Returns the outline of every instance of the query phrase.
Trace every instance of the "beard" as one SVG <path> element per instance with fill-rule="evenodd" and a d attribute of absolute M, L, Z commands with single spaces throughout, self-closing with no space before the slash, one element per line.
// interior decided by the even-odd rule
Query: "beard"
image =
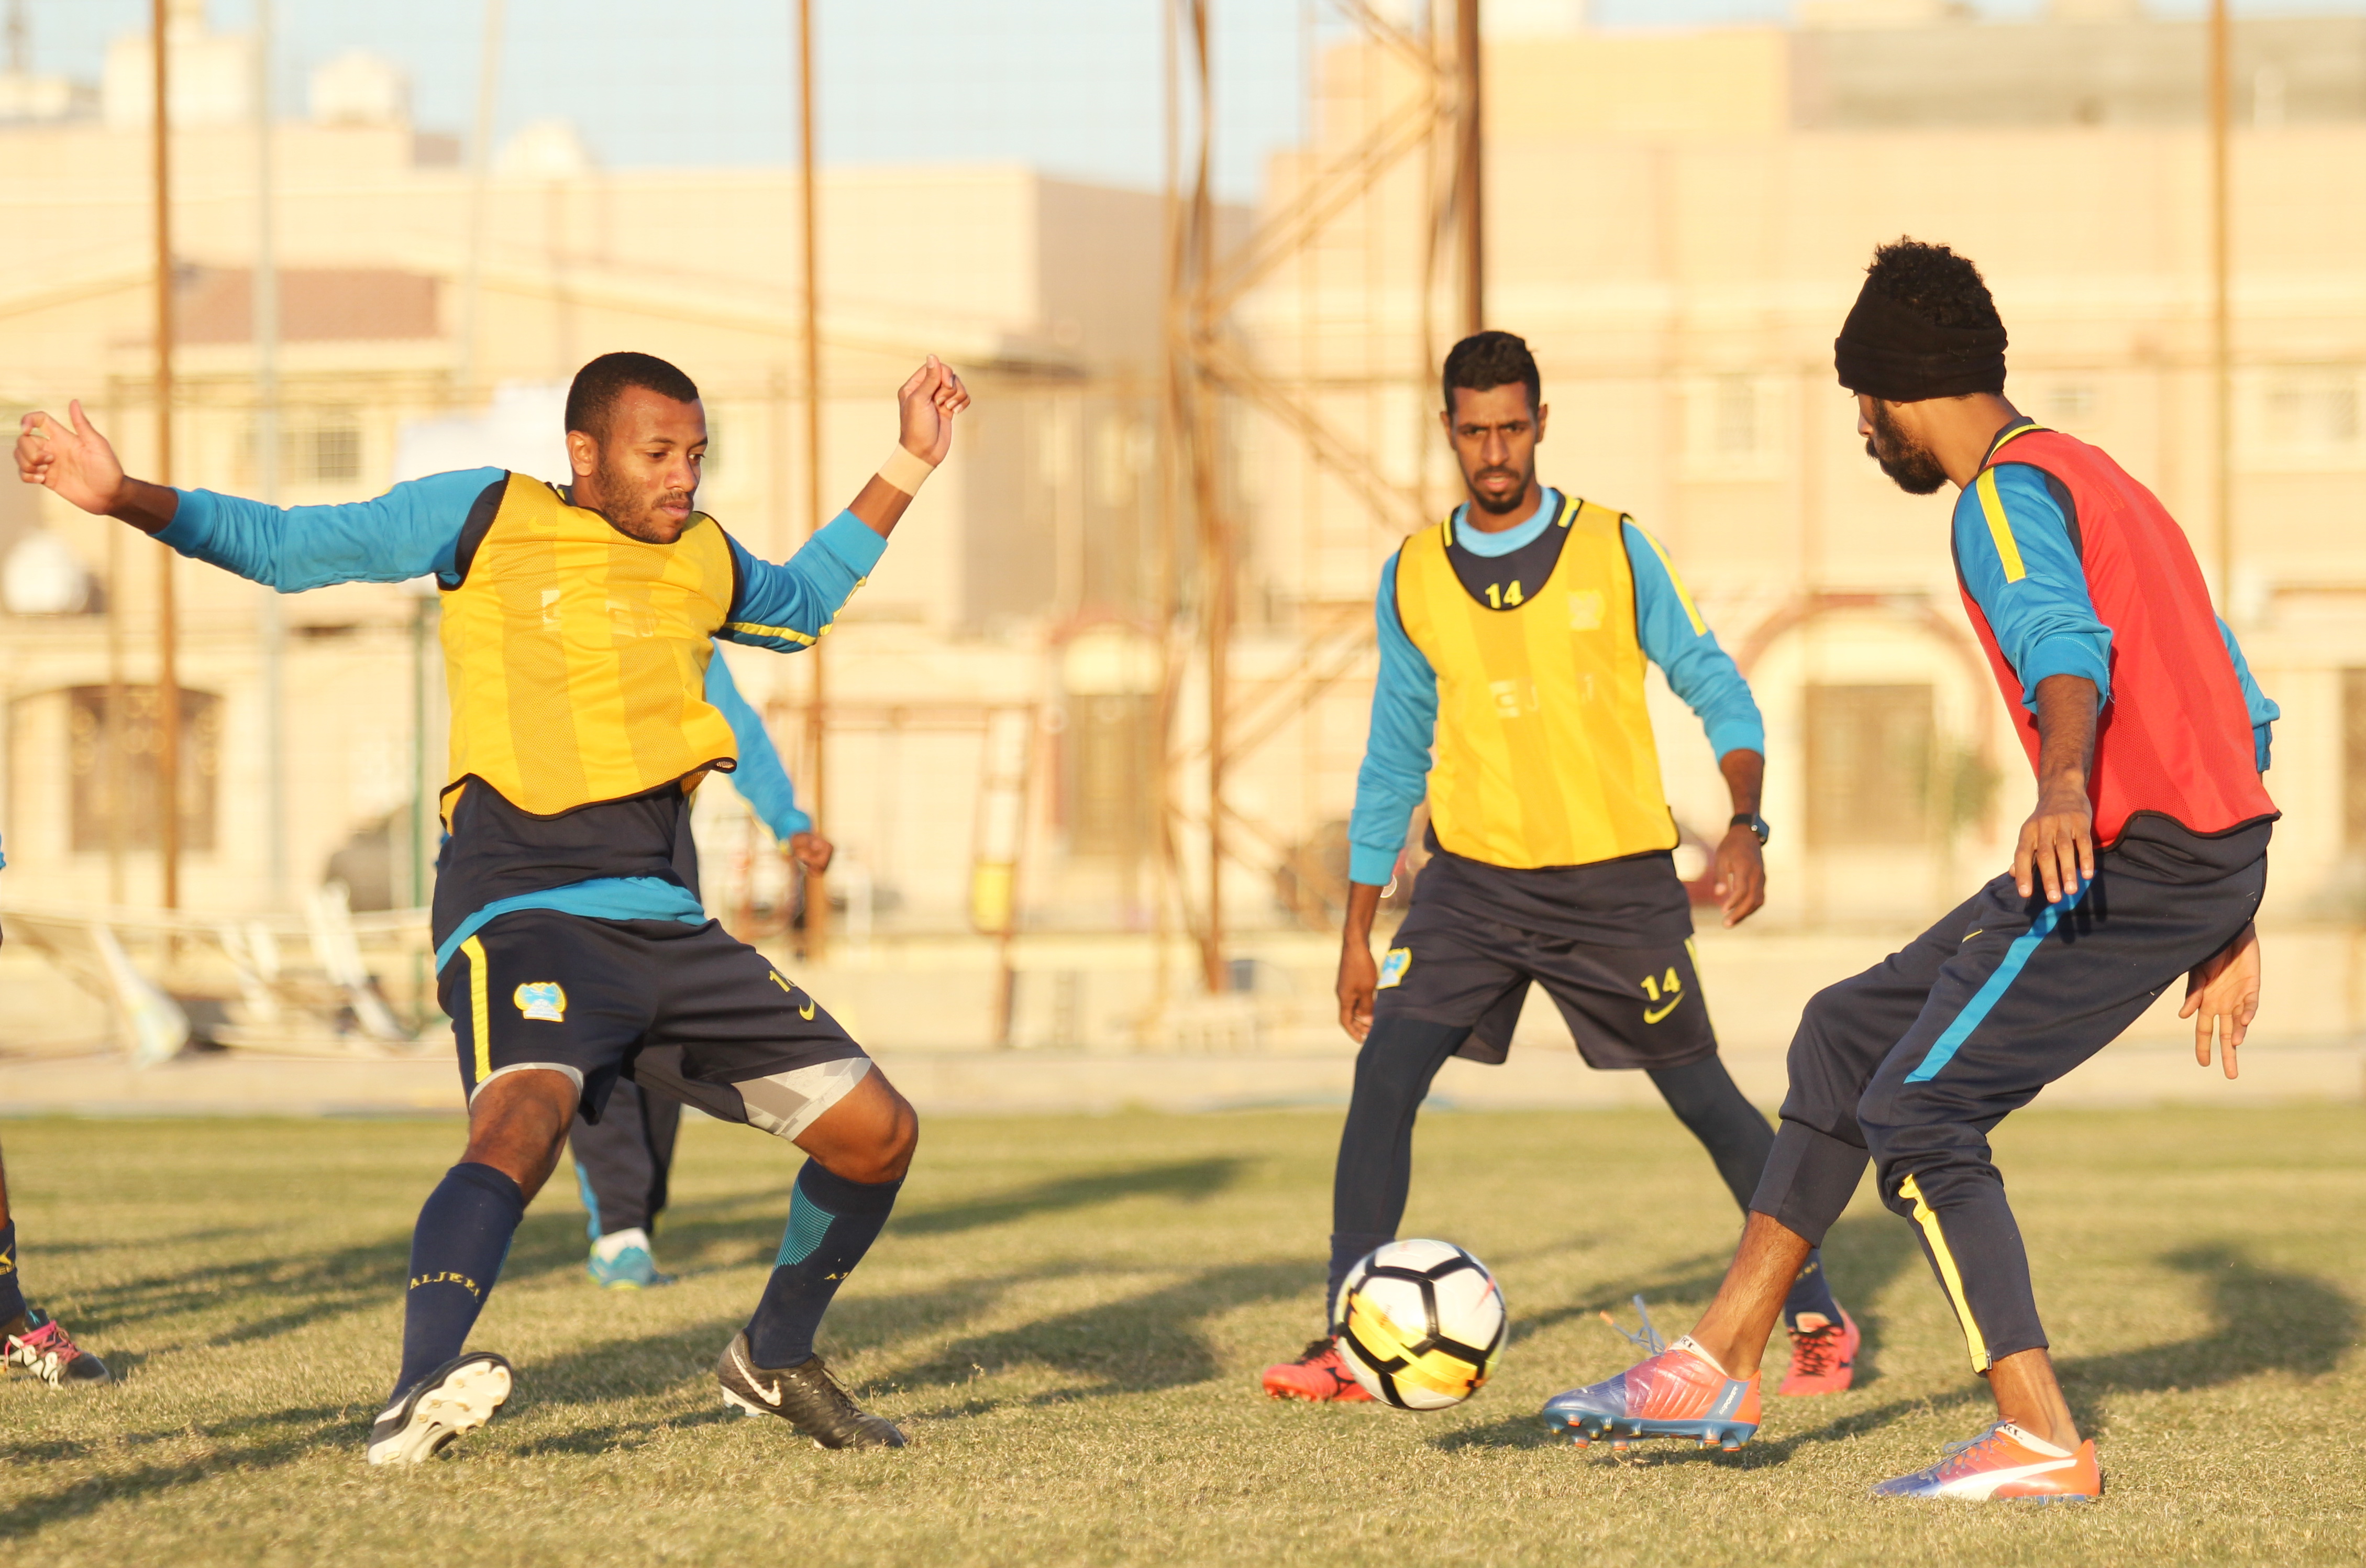
<path fill-rule="evenodd" d="M 670 502 L 694 506 L 694 495 L 670 490 L 637 492 L 638 481 L 607 461 L 603 453 L 596 475 L 601 493 L 611 500 L 603 513 L 609 522 L 627 536 L 651 543 L 669 543 L 675 536 L 670 519 L 659 520 L 656 509 Z M 631 512 L 624 511 L 626 497 L 634 497 Z"/>
<path fill-rule="evenodd" d="M 1866 442 L 1866 454 L 1875 459 L 1884 474 L 1907 493 L 1919 496 L 1935 493 L 1947 482 L 1947 476 L 1937 457 L 1926 446 L 1917 445 L 1898 427 L 1884 402 L 1874 401 L 1870 420 L 1873 433 Z"/>
<path fill-rule="evenodd" d="M 1527 495 L 1530 476 L 1518 474 L 1507 468 L 1488 468 L 1472 475 L 1467 487 L 1470 497 L 1479 509 L 1493 516 L 1509 515 L 1520 509 Z M 1481 480 L 1500 476 L 1514 478 L 1519 481 L 1501 502 L 1491 499 L 1478 487 Z"/>

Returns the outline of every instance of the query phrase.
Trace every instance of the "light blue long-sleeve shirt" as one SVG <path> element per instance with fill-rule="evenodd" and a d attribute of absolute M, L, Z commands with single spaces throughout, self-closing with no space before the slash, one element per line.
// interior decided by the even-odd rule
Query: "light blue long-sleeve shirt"
<path fill-rule="evenodd" d="M 201 490 L 180 491 L 175 521 L 156 536 L 177 551 L 287 593 L 354 581 L 398 582 L 433 574 L 446 588 L 457 585 L 457 546 L 472 510 L 509 476 L 499 468 L 479 468 L 403 481 L 374 500 L 355 503 L 283 508 Z M 726 536 L 734 558 L 737 590 L 717 638 L 792 653 L 815 643 L 882 557 L 885 540 L 850 513 L 840 513 L 784 563 L 765 562 Z M 501 914 L 525 908 L 546 908 L 607 919 L 673 919 L 696 924 L 707 917 L 686 889 L 656 877 L 599 877 L 496 900 L 468 914 L 437 948 L 439 971 L 465 938 Z M 781 836 L 808 827 L 762 724 L 737 692 L 718 653 L 709 663 L 710 701 L 719 680 L 728 700 L 715 703 L 732 724 L 749 775 L 741 788 L 760 817 Z"/>
<path fill-rule="evenodd" d="M 739 692 L 719 650 L 710 660 L 704 681 L 704 698 L 723 714 L 734 730 L 738 753 L 737 769 L 726 777 L 775 837 L 782 841 L 813 828 L 812 818 L 797 806 L 794 785 L 761 718 Z"/>
<path fill-rule="evenodd" d="M 2036 686 L 2050 675 L 2075 675 L 2095 682 L 2100 705 L 2111 698 L 2110 656 L 2112 634 L 2096 614 L 2065 506 L 2048 475 L 2030 464 L 2003 461 L 1990 470 L 2000 516 L 1992 523 L 1977 480 L 1959 495 L 1953 515 L 1954 552 L 1966 586 L 1996 637 L 1998 647 L 2022 684 L 2023 707 L 2036 712 Z M 2262 773 L 2270 767 L 2272 726 L 2281 710 L 2258 686 L 2233 631 L 2220 619 L 2217 626 L 2237 675 L 2254 736 L 2256 764 Z M 2004 558 L 2009 543 L 2014 559 Z"/>
<path fill-rule="evenodd" d="M 286 593 L 353 581 L 398 582 L 433 574 L 447 587 L 455 586 L 456 546 L 472 508 L 487 490 L 507 478 L 502 470 L 484 468 L 400 482 L 377 498 L 361 502 L 283 508 L 201 490 L 182 491 L 174 522 L 156 537 L 179 552 Z M 788 652 L 813 645 L 881 558 L 886 541 L 851 513 L 842 512 L 783 564 L 764 561 L 730 538 L 739 586 L 719 638 Z"/>
<path fill-rule="evenodd" d="M 1351 881 L 1382 886 L 1390 881 L 1413 813 L 1425 794 L 1438 711 L 1437 681 L 1433 668 L 1404 631 L 1396 608 L 1396 558 L 1393 554 L 1382 568 L 1375 610 L 1380 657 L 1367 747 L 1349 826 Z M 1710 746 L 1719 758 L 1735 750 L 1764 750 L 1764 724 L 1747 683 L 1684 592 L 1662 549 L 1631 521 L 1624 526 L 1624 542 L 1634 578 L 1639 636 L 1643 650 L 1703 723 Z M 1519 525 L 1492 534 L 1470 527 L 1464 507 L 1455 514 L 1456 543 L 1473 553 L 1490 557 L 1509 554 L 1536 540 L 1558 515 L 1562 497 L 1548 488 L 1538 511 Z"/>

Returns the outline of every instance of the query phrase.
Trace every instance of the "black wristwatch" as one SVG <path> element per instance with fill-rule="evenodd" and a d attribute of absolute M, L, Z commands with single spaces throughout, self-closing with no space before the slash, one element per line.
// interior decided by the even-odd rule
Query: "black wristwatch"
<path fill-rule="evenodd" d="M 1729 827 L 1747 827 L 1763 847 L 1768 842 L 1771 832 L 1769 826 L 1762 817 L 1753 812 L 1735 814 L 1730 819 Z"/>

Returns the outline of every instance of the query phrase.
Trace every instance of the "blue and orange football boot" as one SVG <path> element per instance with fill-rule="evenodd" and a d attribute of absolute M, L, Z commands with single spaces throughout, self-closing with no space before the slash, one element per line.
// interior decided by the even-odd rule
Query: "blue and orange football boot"
<path fill-rule="evenodd" d="M 1732 1379 L 1694 1346 L 1687 1337 L 1605 1382 L 1560 1393 L 1545 1404 L 1542 1416 L 1549 1427 L 1567 1432 L 1576 1447 L 1585 1447 L 1597 1438 L 1607 1438 L 1614 1450 L 1622 1452 L 1638 1440 L 1654 1438 L 1694 1438 L 1702 1446 L 1735 1451 L 1756 1431 L 1761 1420 L 1760 1378 Z"/>
<path fill-rule="evenodd" d="M 1345 1403 L 1370 1402 L 1372 1397 L 1355 1379 L 1344 1364 L 1335 1338 L 1327 1334 L 1312 1342 L 1297 1359 L 1267 1367 L 1261 1379 L 1265 1393 L 1275 1398 Z"/>
<path fill-rule="evenodd" d="M 1854 1358 L 1861 1345 L 1861 1332 L 1844 1310 L 1838 1324 L 1827 1323 L 1813 1330 L 1790 1330 L 1792 1352 L 1787 1371 L 1777 1391 L 1783 1396 L 1810 1396 L 1846 1391 L 1853 1383 Z"/>
<path fill-rule="evenodd" d="M 1876 1484 L 1870 1491 L 1876 1497 L 1952 1497 L 1977 1500 L 2007 1499 L 2045 1502 L 2090 1502 L 2102 1495 L 2103 1479 L 2091 1438 L 2082 1443 L 2075 1454 L 2036 1438 L 2011 1423 L 2000 1422 L 1978 1438 L 1947 1445 L 1939 1462 L 1921 1471 Z"/>

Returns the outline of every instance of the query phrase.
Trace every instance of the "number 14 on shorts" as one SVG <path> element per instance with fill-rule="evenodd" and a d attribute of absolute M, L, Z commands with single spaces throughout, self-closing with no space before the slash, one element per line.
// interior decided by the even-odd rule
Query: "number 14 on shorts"
<path fill-rule="evenodd" d="M 1683 982 L 1677 969 L 1672 964 L 1662 976 L 1657 977 L 1646 975 L 1639 983 L 1648 998 L 1643 1020 L 1649 1024 L 1656 1024 L 1675 1009 L 1683 999 Z"/>

